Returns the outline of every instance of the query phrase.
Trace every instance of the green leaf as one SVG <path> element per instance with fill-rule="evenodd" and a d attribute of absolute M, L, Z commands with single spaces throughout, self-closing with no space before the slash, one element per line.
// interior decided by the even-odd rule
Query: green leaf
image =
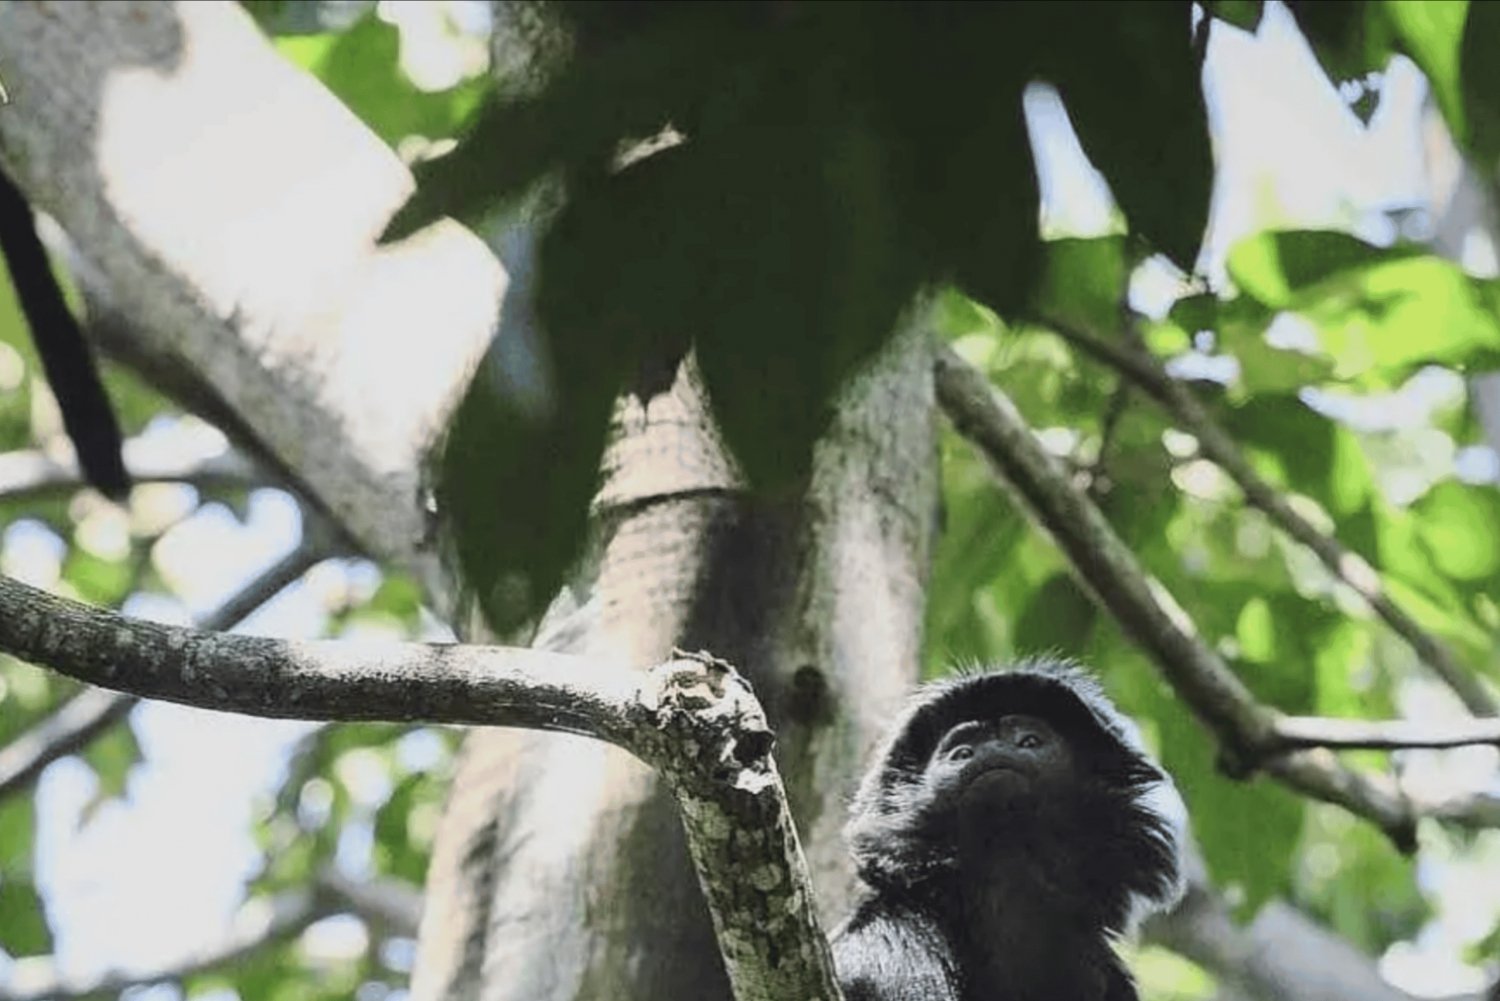
<path fill-rule="evenodd" d="M 1264 11 L 1264 4 L 1258 0 L 1210 0 L 1205 5 L 1209 13 L 1215 18 L 1252 34 L 1258 30 Z"/>
<path fill-rule="evenodd" d="M 13 957 L 19 958 L 44 955 L 52 951 L 52 935 L 47 923 L 42 900 L 35 884 L 27 879 L 11 876 L 0 876 L 0 948 Z"/>
<path fill-rule="evenodd" d="M 131 769 L 142 760 L 141 748 L 129 724 L 115 726 L 89 743 L 82 756 L 94 771 L 99 784 L 84 810 L 85 818 L 91 816 L 104 804 L 123 795 L 127 787 Z"/>
<path fill-rule="evenodd" d="M 556 171 L 597 175 L 612 170 L 622 147 L 658 136 L 669 125 L 688 130 L 717 92 L 736 93 L 748 55 L 765 38 L 751 18 L 727 5 L 684 4 L 655 7 L 630 23 L 594 33 L 588 56 L 550 67 L 550 83 L 536 95 L 492 98 L 475 113 L 454 151 L 416 167 L 418 191 L 389 224 L 384 239 L 400 238 L 447 214 L 471 224 L 530 189 L 536 181 Z M 589 17 L 582 4 L 555 8 L 564 16 Z"/>
<path fill-rule="evenodd" d="M 1027 39 L 1050 23 L 1043 5 L 975 5 L 960 19 L 916 6 L 862 5 L 870 20 L 859 28 L 869 43 L 858 48 L 849 83 L 870 90 L 852 109 L 869 120 L 889 173 L 904 242 L 930 280 L 952 283 L 1001 315 L 1012 318 L 1028 305 L 1038 267 L 1039 193 L 1021 105 L 1021 93 L 1029 81 Z"/>
<path fill-rule="evenodd" d="M 1086 24 L 1064 27 L 1041 56 L 1041 75 L 1057 85 L 1084 149 L 1106 178 L 1133 231 L 1144 236 L 1185 271 L 1193 272 L 1206 225 L 1213 178 L 1213 160 L 1200 78 L 1202 68 L 1191 43 L 1191 3 L 1119 1 L 1087 7 Z"/>
<path fill-rule="evenodd" d="M 728 190 L 700 171 L 673 188 L 662 212 L 681 215 L 675 258 L 685 265 L 685 272 L 657 274 L 656 295 L 666 283 L 685 283 L 676 320 L 694 333 L 698 360 L 720 430 L 753 483 L 772 489 L 800 480 L 810 469 L 812 445 L 831 417 L 834 391 L 891 335 L 901 310 L 911 302 L 920 282 L 917 263 L 899 241 L 899 219 L 890 196 L 891 179 L 875 131 L 835 99 L 836 80 L 794 80 L 768 69 L 762 88 L 797 87 L 806 110 L 794 119 L 773 120 L 772 111 L 790 104 L 790 98 L 769 99 L 742 128 L 712 133 L 696 143 L 695 159 L 713 158 L 733 173 Z"/>
<path fill-rule="evenodd" d="M 409 629 L 415 629 L 420 622 L 423 595 L 420 587 L 409 577 L 394 573 L 386 573 L 368 604 L 369 609 L 389 615 Z"/>
<path fill-rule="evenodd" d="M 1441 573 L 1461 581 L 1471 581 L 1495 577 L 1500 571 L 1500 499 L 1491 487 L 1469 487 L 1449 480 L 1433 488 L 1412 507 L 1416 530 L 1430 558 Z"/>
<path fill-rule="evenodd" d="M 613 386 L 599 386 L 590 394 L 557 394 L 573 403 L 571 411 L 535 418 L 521 410 L 486 369 L 494 363 L 488 358 L 467 392 L 451 424 L 441 457 L 437 496 L 440 509 L 447 513 L 455 554 L 489 621 L 503 636 L 539 611 L 559 585 L 582 543 L 588 506 L 596 485 Z M 587 355 L 578 364 L 588 367 Z"/>
<path fill-rule="evenodd" d="M 1290 0 L 1288 7 L 1328 77 L 1336 84 L 1365 77 L 1369 73 L 1384 69 L 1394 52 L 1391 27 L 1377 3 L 1355 0 L 1351 2 L 1330 2 L 1326 0 Z"/>
<path fill-rule="evenodd" d="M 1384 262 L 1407 259 L 1419 254 L 1412 248 L 1379 248 L 1346 233 L 1333 231 L 1274 231 L 1249 237 L 1233 247 L 1226 262 L 1227 272 L 1241 293 L 1272 309 L 1285 309 L 1304 301 L 1300 297 L 1312 287 L 1335 275 Z"/>
<path fill-rule="evenodd" d="M 129 559 L 104 559 L 74 545 L 68 552 L 64 567 L 64 575 L 68 582 L 77 589 L 82 599 L 92 604 L 110 607 L 118 605 L 125 598 L 136 583 L 135 569 Z"/>
<path fill-rule="evenodd" d="M 1386 378 L 1400 378 L 1421 364 L 1443 364 L 1462 372 L 1492 369 L 1500 358 L 1500 326 L 1497 322 L 1494 283 L 1471 280 L 1456 265 L 1431 255 L 1381 263 L 1336 276 L 1304 299 L 1301 311 L 1316 324 L 1319 342 L 1336 363 L 1336 375 L 1347 380 L 1369 373 Z"/>
<path fill-rule="evenodd" d="M 1121 310 L 1125 302 L 1130 270 L 1124 239 L 1117 235 L 1090 239 L 1062 239 L 1046 241 L 1042 245 L 1044 259 L 1042 281 L 1037 294 L 1037 313 L 1046 320 L 1074 325 L 1088 332 L 1113 332 L 1121 326 Z"/>
<path fill-rule="evenodd" d="M 373 11 L 345 32 L 281 37 L 275 42 L 279 51 L 312 72 L 380 137 L 392 144 L 410 135 L 420 135 L 433 139 L 453 137 L 478 108 L 488 83 L 481 77 L 442 91 L 431 92 L 418 89 L 400 68 L 400 29 L 380 19 Z"/>
<path fill-rule="evenodd" d="M 1245 603 L 1241 609 L 1235 633 L 1240 647 L 1241 656 L 1248 662 L 1272 663 L 1276 655 L 1275 625 L 1269 603 L 1262 598 L 1256 597 Z"/>
<path fill-rule="evenodd" d="M 35 828 L 34 799 L 24 795 L 12 795 L 0 801 L 0 879 L 28 874 L 32 871 Z"/>
<path fill-rule="evenodd" d="M 1263 334 L 1255 337 L 1227 339 L 1222 348 L 1238 360 L 1240 368 L 1239 383 L 1248 393 L 1288 393 L 1325 381 L 1337 371 L 1334 361 L 1326 356 L 1310 354 L 1301 350 L 1272 346 Z"/>
<path fill-rule="evenodd" d="M 1270 780 L 1261 777 L 1250 782 L 1230 782 L 1217 770 L 1218 751 L 1210 737 L 1141 656 L 1123 647 L 1110 663 L 1110 691 L 1126 693 L 1125 707 L 1135 716 L 1153 722 L 1161 761 L 1184 796 L 1197 838 L 1215 886 L 1239 891 L 1239 914 L 1249 917 L 1265 902 L 1284 892 L 1290 884 L 1290 868 L 1301 831 L 1305 802 Z"/>
<path fill-rule="evenodd" d="M 1494 57 L 1496 46 L 1500 39 L 1500 7 L 1491 2 L 1470 3 L 1463 29 L 1460 58 L 1460 86 L 1469 128 L 1467 147 L 1480 158 L 1482 173 L 1493 176 L 1500 156 L 1500 65 Z"/>
<path fill-rule="evenodd" d="M 1462 145 L 1470 136 L 1463 100 L 1464 91 L 1460 78 L 1460 54 L 1470 4 L 1465 0 L 1383 0 L 1382 7 L 1403 52 L 1411 58 L 1427 77 L 1435 98 L 1453 134 Z M 1483 51 L 1482 60 L 1489 61 L 1492 57 L 1492 51 Z M 1488 42 L 1493 45 L 1493 35 Z"/>
<path fill-rule="evenodd" d="M 1017 649 L 1025 651 L 1057 651 L 1070 656 L 1079 657 L 1087 650 L 1092 630 L 1098 619 L 1098 610 L 1092 600 L 1077 584 L 1069 573 L 1057 573 L 1033 592 L 1031 600 L 1017 617 L 1014 642 Z"/>
<path fill-rule="evenodd" d="M 1227 269 L 1244 296 L 1267 309 L 1298 312 L 1311 323 L 1324 355 L 1333 360 L 1335 378 L 1353 379 L 1371 375 L 1387 379 L 1400 376 L 1422 363 L 1441 363 L 1462 370 L 1489 367 L 1500 357 L 1500 327 L 1496 320 L 1500 284 L 1468 278 L 1455 264 L 1410 247 L 1377 248 L 1340 233 L 1308 231 L 1265 234 L 1244 241 L 1231 251 Z"/>

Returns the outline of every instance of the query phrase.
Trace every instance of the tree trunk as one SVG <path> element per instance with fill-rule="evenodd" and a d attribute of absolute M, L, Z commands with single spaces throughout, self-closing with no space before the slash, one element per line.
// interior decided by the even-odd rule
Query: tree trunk
<path fill-rule="evenodd" d="M 818 452 L 811 484 L 802 496 L 775 503 L 748 497 L 718 442 L 691 376 L 680 377 L 671 394 L 642 407 L 635 399 L 622 403 L 593 524 L 593 553 L 550 612 L 537 642 L 569 651 L 606 653 L 643 664 L 659 661 L 674 647 L 709 650 L 734 662 L 751 678 L 778 734 L 778 756 L 828 925 L 843 917 L 853 885 L 840 834 L 850 784 L 880 730 L 917 673 L 928 551 L 935 527 L 937 487 L 929 343 L 915 324 L 849 390 Z M 413 995 L 419 1001 L 443 999 L 727 998 L 727 984 L 671 801 L 646 769 L 612 749 L 574 739 L 496 731 L 469 737 L 434 856 Z"/>

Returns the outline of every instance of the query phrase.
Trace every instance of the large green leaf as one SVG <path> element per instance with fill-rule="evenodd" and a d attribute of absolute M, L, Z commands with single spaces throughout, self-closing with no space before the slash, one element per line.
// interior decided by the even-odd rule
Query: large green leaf
<path fill-rule="evenodd" d="M 1482 172 L 1492 177 L 1500 162 L 1500 61 L 1494 57 L 1500 41 L 1500 6 L 1492 2 L 1470 3 L 1467 17 L 1464 23 L 1460 59 L 1460 87 L 1469 129 L 1467 146 L 1479 158 Z"/>
<path fill-rule="evenodd" d="M 1154 0 L 1119 0 L 1113 3 L 1066 9 L 1071 23 L 1060 26 L 1041 57 L 1041 74 L 1058 86 L 1085 152 L 1105 176 L 1133 231 L 1141 234 L 1187 272 L 1194 269 L 1206 223 L 1213 180 L 1213 161 L 1200 79 L 1201 65 L 1191 43 L 1191 3 Z"/>

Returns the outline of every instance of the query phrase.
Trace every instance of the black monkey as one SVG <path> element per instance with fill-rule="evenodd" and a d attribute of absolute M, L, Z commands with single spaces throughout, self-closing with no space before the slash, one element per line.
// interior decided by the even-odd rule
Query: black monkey
<path fill-rule="evenodd" d="M 35 229 L 33 212 L 14 182 L 0 169 L 0 243 L 18 299 L 49 384 L 57 400 L 65 428 L 73 444 L 81 470 L 89 483 L 108 496 L 119 500 L 129 491 L 130 481 L 121 456 L 121 434 L 88 345 L 66 303 Z"/>
<path fill-rule="evenodd" d="M 899 721 L 856 795 L 846 833 L 866 893 L 833 941 L 834 960 L 846 1001 L 1138 1001 L 1134 983 L 1110 945 L 1147 912 L 1173 903 L 1182 889 L 1179 858 L 1186 813 L 1171 780 L 1145 754 L 1134 731 L 1091 678 L 1067 664 L 1034 660 L 1004 671 L 963 676 L 924 687 Z"/>

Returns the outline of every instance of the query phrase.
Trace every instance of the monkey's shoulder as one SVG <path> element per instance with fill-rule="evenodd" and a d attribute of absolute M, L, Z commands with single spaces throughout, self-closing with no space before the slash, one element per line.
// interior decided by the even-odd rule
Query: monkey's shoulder
<path fill-rule="evenodd" d="M 946 937 L 934 919 L 921 908 L 875 896 L 864 899 L 833 937 L 832 950 L 846 1001 L 959 1001 L 962 996 L 955 961 Z"/>

